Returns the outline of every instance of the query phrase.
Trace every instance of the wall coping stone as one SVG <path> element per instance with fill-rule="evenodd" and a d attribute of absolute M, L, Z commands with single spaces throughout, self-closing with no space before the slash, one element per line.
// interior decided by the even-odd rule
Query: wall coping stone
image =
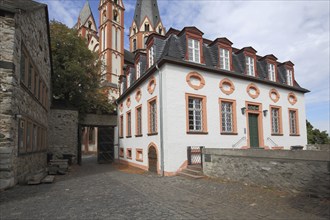
<path fill-rule="evenodd" d="M 203 154 L 207 154 L 223 156 L 244 157 L 258 158 L 273 159 L 277 159 L 298 160 L 321 161 L 325 161 L 330 162 L 330 156 L 329 152 L 325 151 L 321 151 L 299 150 L 274 150 L 252 149 L 221 149 L 203 148 Z"/>

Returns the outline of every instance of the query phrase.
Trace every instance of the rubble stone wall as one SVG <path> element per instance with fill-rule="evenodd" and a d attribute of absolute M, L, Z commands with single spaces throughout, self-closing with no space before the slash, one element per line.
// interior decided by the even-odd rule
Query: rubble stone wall
<path fill-rule="evenodd" d="M 207 176 L 242 182 L 253 185 L 257 185 L 287 190 L 295 192 L 300 192 L 317 197 L 325 197 L 330 198 L 330 156 L 328 152 L 316 151 L 293 151 L 285 150 L 281 151 L 247 150 L 204 149 L 203 164 L 203 172 Z"/>

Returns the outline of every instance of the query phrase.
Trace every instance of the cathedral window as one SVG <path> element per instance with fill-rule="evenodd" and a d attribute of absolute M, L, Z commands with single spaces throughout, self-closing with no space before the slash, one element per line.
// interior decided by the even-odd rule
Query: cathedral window
<path fill-rule="evenodd" d="M 91 29 L 92 27 L 92 22 L 90 21 L 88 21 L 88 28 Z"/>
<path fill-rule="evenodd" d="M 118 22 L 118 13 L 115 9 L 113 12 L 113 20 L 117 22 Z"/>
<path fill-rule="evenodd" d="M 136 28 L 135 26 L 133 29 L 133 33 L 136 34 L 137 33 Z"/>
<path fill-rule="evenodd" d="M 105 22 L 107 18 L 106 13 L 106 11 L 104 9 L 102 16 L 103 14 L 103 22 Z"/>
<path fill-rule="evenodd" d="M 188 41 L 188 60 L 194 62 L 200 63 L 200 42 L 198 40 L 192 39 L 189 38 Z"/>
<path fill-rule="evenodd" d="M 114 0 L 114 3 L 117 4 L 118 4 L 118 0 Z"/>
<path fill-rule="evenodd" d="M 127 77 L 127 88 L 129 88 L 131 84 L 130 74 L 128 72 Z"/>
<path fill-rule="evenodd" d="M 147 22 L 145 25 L 145 31 L 148 32 L 150 27 L 150 26 Z"/>
<path fill-rule="evenodd" d="M 136 65 L 136 77 L 137 79 L 140 78 L 141 74 L 141 62 L 138 62 Z"/>
<path fill-rule="evenodd" d="M 147 46 L 146 43 L 147 45 L 148 36 L 145 36 L 144 39 L 144 48 L 148 47 Z"/>
<path fill-rule="evenodd" d="M 161 34 L 162 34 L 162 28 L 160 26 L 158 29 L 158 33 Z"/>
<path fill-rule="evenodd" d="M 137 39 L 133 39 L 133 51 L 135 51 L 137 47 L 136 40 Z"/>

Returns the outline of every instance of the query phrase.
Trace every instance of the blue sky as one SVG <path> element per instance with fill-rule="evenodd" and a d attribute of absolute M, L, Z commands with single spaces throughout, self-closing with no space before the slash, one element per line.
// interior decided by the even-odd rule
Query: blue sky
<path fill-rule="evenodd" d="M 316 127 L 322 130 L 330 131 L 329 118 L 330 93 L 329 89 L 330 85 L 329 26 L 329 6 L 329 1 L 234 1 L 212 0 L 158 0 L 161 18 L 167 30 L 171 27 L 181 29 L 185 26 L 195 26 L 205 33 L 204 37 L 212 40 L 218 37 L 226 37 L 232 41 L 234 47 L 239 48 L 251 46 L 257 50 L 259 55 L 274 54 L 280 62 L 291 60 L 295 65 L 295 77 L 299 84 L 303 87 L 312 91 L 306 95 L 306 109 L 307 119 Z M 36 0 L 48 4 L 50 19 L 55 19 L 64 23 L 71 27 L 76 23 L 78 15 L 86 0 Z M 136 0 L 124 0 L 125 10 L 125 31 L 127 35 L 132 21 Z M 89 0 L 95 18 L 98 23 L 98 6 L 99 0 Z M 128 48 L 127 36 L 125 42 L 125 47 Z"/>

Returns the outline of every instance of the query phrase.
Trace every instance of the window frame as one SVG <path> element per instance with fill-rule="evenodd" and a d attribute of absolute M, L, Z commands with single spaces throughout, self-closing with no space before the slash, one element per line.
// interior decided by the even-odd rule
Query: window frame
<path fill-rule="evenodd" d="M 256 68 L 255 64 L 255 60 L 254 56 L 248 55 L 245 56 L 246 73 L 249 76 L 254 76 L 255 78 L 256 74 L 255 68 Z M 252 61 L 253 66 L 252 64 L 253 69 L 251 74 L 250 72 L 251 62 L 249 61 Z"/>
<path fill-rule="evenodd" d="M 231 71 L 231 53 L 230 49 L 226 48 L 222 46 L 220 46 L 219 49 L 219 67 L 222 71 L 223 70 Z M 226 63 L 226 56 L 223 56 L 223 52 L 222 54 L 221 51 L 226 52 L 228 52 L 228 63 Z M 226 68 L 226 64 L 228 64 L 228 68 Z M 221 63 L 223 63 L 223 67 L 222 68 Z"/>
<path fill-rule="evenodd" d="M 119 138 L 123 138 L 124 136 L 124 116 L 122 113 L 119 117 Z"/>
<path fill-rule="evenodd" d="M 286 81 L 287 85 L 292 86 L 294 85 L 293 76 L 293 70 L 289 68 L 287 68 L 286 71 Z"/>
<path fill-rule="evenodd" d="M 133 155 L 132 157 L 132 148 L 127 148 L 126 151 L 126 158 L 128 159 L 132 159 Z"/>
<path fill-rule="evenodd" d="M 191 94 L 192 93 L 187 93 L 185 94 L 186 104 L 186 133 L 189 134 L 208 134 L 207 127 L 207 97 L 203 95 Z M 191 130 L 189 124 L 189 99 L 191 98 L 196 99 L 200 99 L 201 101 L 201 108 L 202 106 L 201 115 L 201 130 L 199 131 Z"/>
<path fill-rule="evenodd" d="M 290 108 L 288 108 L 288 114 L 289 126 L 289 130 L 290 136 L 300 136 L 299 127 L 299 120 L 298 109 Z M 295 130 L 296 128 L 295 132 L 293 132 L 291 117 L 290 113 L 292 112 L 295 112 L 295 127 L 296 125 Z"/>
<path fill-rule="evenodd" d="M 159 134 L 158 133 L 158 109 L 157 96 L 154 97 L 148 100 L 148 136 L 155 135 Z M 155 106 L 155 114 L 153 119 L 152 112 L 151 108 L 154 102 Z M 152 125 L 153 121 L 156 124 Z M 154 126 L 154 131 L 153 129 Z"/>
<path fill-rule="evenodd" d="M 143 149 L 141 148 L 136 148 L 136 161 L 141 162 L 143 162 Z M 141 155 L 141 158 L 138 158 L 139 155 Z"/>
<path fill-rule="evenodd" d="M 126 112 L 126 138 L 131 138 L 132 136 L 132 118 L 131 111 L 127 111 L 129 112 Z"/>
<path fill-rule="evenodd" d="M 280 106 L 270 105 L 269 109 L 270 119 L 270 123 L 271 135 L 274 136 L 283 136 L 283 132 L 282 115 L 282 107 Z M 278 132 L 276 132 L 274 131 L 273 120 L 273 112 L 272 110 L 274 109 L 278 110 Z"/>
<path fill-rule="evenodd" d="M 187 60 L 191 62 L 197 63 L 201 63 L 201 45 L 202 47 L 200 40 L 189 36 L 187 39 Z M 191 49 L 192 51 L 192 57 L 189 56 L 189 50 Z M 191 48 L 189 47 L 189 43 L 190 39 L 192 43 L 192 47 Z M 198 48 L 195 48 L 195 42 L 198 42 Z M 195 58 L 197 58 L 198 56 L 198 60 L 196 62 Z M 198 54 L 194 54 L 197 52 L 198 50 Z"/>
<path fill-rule="evenodd" d="M 141 137 L 143 136 L 142 131 L 143 127 L 142 126 L 143 121 L 142 120 L 142 104 L 138 106 L 135 109 L 135 137 Z M 138 114 L 138 113 L 140 112 L 140 118 Z"/>
<path fill-rule="evenodd" d="M 220 134 L 225 135 L 237 135 L 237 115 L 236 104 L 236 100 L 230 99 L 219 98 L 219 107 L 220 125 Z M 232 111 L 231 115 L 232 119 L 232 130 L 230 131 L 224 131 L 223 129 L 222 108 L 222 104 L 224 103 L 230 103 L 232 107 Z"/>
<path fill-rule="evenodd" d="M 274 82 L 278 81 L 275 79 L 277 78 L 276 75 L 277 75 L 276 72 L 276 65 L 273 63 L 267 62 L 267 66 L 268 78 L 270 81 Z M 273 69 L 270 68 L 272 65 Z"/>

